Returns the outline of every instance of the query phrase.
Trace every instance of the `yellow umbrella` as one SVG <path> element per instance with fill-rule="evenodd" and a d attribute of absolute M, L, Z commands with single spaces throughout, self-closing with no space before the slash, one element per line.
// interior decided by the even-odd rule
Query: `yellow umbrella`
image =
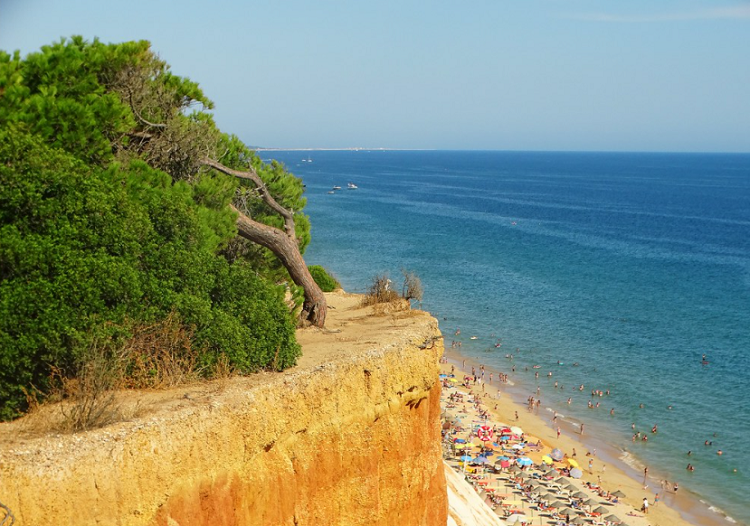
<path fill-rule="evenodd" d="M 566 459 L 571 467 L 575 468 L 579 467 L 579 465 L 577 461 L 571 458 Z"/>
<path fill-rule="evenodd" d="M 550 465 L 554 462 L 552 458 L 550 456 L 546 455 L 545 454 L 542 458 L 542 462 L 543 462 L 546 464 L 550 464 Z"/>

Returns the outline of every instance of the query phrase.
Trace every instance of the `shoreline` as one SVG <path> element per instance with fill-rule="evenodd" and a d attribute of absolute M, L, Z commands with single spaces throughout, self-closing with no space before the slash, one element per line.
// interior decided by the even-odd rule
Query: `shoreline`
<path fill-rule="evenodd" d="M 709 503 L 705 503 L 698 494 L 682 488 L 677 495 L 671 489 L 662 489 L 660 483 L 662 479 L 656 469 L 650 470 L 646 489 L 643 489 L 642 462 L 633 454 L 612 446 L 593 434 L 580 434 L 578 422 L 563 417 L 553 426 L 551 409 L 544 406 L 530 413 L 523 401 L 524 397 L 535 394 L 512 378 L 506 384 L 498 380 L 499 369 L 484 364 L 486 373 L 493 373 L 493 383 L 485 382 L 485 391 L 488 395 L 487 407 L 494 420 L 510 424 L 516 422 L 514 412 L 518 413 L 518 425 L 540 439 L 547 448 L 557 447 L 570 454 L 575 447 L 580 458 L 585 458 L 586 452 L 595 452 L 593 481 L 600 475 L 604 487 L 611 490 L 621 489 L 629 496 L 623 500 L 638 510 L 643 497 L 648 497 L 651 504 L 658 492 L 660 499 L 658 506 L 652 505 L 648 523 L 653 524 L 667 523 L 684 526 L 711 526 L 721 522 L 742 524 L 722 514 L 712 510 Z M 448 363 L 441 363 L 441 371 L 450 373 L 451 365 L 455 367 L 456 373 L 471 374 L 471 366 L 479 369 L 480 363 L 474 358 L 462 354 L 456 348 L 446 348 L 444 356 Z M 556 429 L 559 425 L 561 432 L 560 439 L 556 435 Z M 501 394 L 500 400 L 494 397 L 497 391 Z M 462 362 L 466 362 L 466 370 L 462 370 Z M 587 472 L 584 479 L 593 479 Z M 624 455 L 630 458 L 630 463 L 624 459 Z M 474 389 L 481 389 L 479 382 Z M 607 469 L 601 471 L 603 464 Z M 497 403 L 498 410 L 493 409 Z"/>

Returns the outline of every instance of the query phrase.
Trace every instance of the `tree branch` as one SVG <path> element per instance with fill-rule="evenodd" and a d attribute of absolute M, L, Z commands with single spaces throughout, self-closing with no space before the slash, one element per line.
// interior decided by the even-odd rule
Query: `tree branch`
<path fill-rule="evenodd" d="M 156 123 L 152 123 L 144 118 L 136 108 L 133 102 L 132 96 L 132 92 L 129 88 L 129 100 L 131 109 L 134 114 L 141 123 L 147 126 L 152 127 L 159 128 L 163 129 L 167 127 L 167 125 L 163 123 L 158 124 Z"/>
<path fill-rule="evenodd" d="M 269 192 L 265 184 L 255 171 L 251 169 L 248 171 L 240 171 L 229 168 L 218 162 L 208 158 L 204 158 L 201 162 L 204 165 L 215 169 L 227 175 L 251 181 L 258 188 L 261 197 L 267 205 L 284 218 L 285 231 L 288 236 L 296 240 L 295 226 L 293 213 L 285 208 L 277 202 Z"/>

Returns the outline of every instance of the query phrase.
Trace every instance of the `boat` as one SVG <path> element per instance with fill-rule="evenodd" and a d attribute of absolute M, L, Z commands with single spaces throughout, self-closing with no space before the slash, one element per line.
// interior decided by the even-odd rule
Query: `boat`
<path fill-rule="evenodd" d="M 336 185 L 334 185 L 332 189 L 332 190 L 336 191 L 334 190 L 341 190 L 341 187 Z"/>
<path fill-rule="evenodd" d="M 350 189 L 357 189 L 358 187 L 353 183 L 349 182 L 347 185 L 347 188 Z"/>

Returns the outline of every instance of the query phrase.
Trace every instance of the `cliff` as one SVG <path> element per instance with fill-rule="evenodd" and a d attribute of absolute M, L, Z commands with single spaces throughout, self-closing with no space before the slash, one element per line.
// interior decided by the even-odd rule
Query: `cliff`
<path fill-rule="evenodd" d="M 443 351 L 436 320 L 425 313 L 412 311 L 378 312 L 356 307 L 360 299 L 343 293 L 328 294 L 331 307 L 326 330 L 306 329 L 297 335 L 305 353 L 298 366 L 283 373 L 266 373 L 164 392 L 122 394 L 143 416 L 82 434 L 33 436 L 33 417 L 0 426 L 0 501 L 14 512 L 17 526 L 105 524 L 129 526 L 258 525 L 446 525 L 447 495 L 440 449 L 438 360 Z"/>

